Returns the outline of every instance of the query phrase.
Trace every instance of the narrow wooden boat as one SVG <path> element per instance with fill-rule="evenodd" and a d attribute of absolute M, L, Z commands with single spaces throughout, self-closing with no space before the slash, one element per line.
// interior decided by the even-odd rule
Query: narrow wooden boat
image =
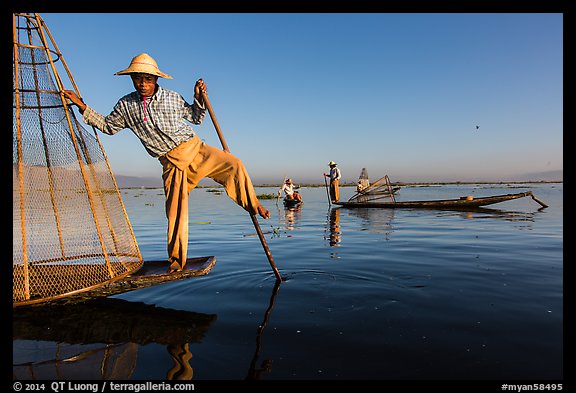
<path fill-rule="evenodd" d="M 168 263 L 166 260 L 156 261 L 144 261 L 142 267 L 136 271 L 127 275 L 93 288 L 86 288 L 75 293 L 70 293 L 49 299 L 34 299 L 13 304 L 14 307 L 32 305 L 55 304 L 53 303 L 66 304 L 74 304 L 97 298 L 106 297 L 153 286 L 169 282 L 191 278 L 208 274 L 216 263 L 216 258 L 212 256 L 189 258 L 183 270 L 179 272 L 168 273 Z M 50 274 L 50 267 L 48 264 L 42 274 L 46 275 Z M 57 274 L 61 274 L 61 267 Z M 57 277 L 55 276 L 55 282 L 57 282 Z"/>
<path fill-rule="evenodd" d="M 302 202 L 295 199 L 290 199 L 284 198 L 283 201 L 284 206 L 287 207 L 294 207 L 300 205 Z"/>
<path fill-rule="evenodd" d="M 455 199 L 433 200 L 411 201 L 362 202 L 336 202 L 333 204 L 347 208 L 429 208 L 436 209 L 447 208 L 452 209 L 463 208 L 480 207 L 494 204 L 529 196 L 537 202 L 543 207 L 548 207 L 547 205 L 535 198 L 531 191 L 521 193 L 500 195 L 481 197 L 476 197 L 468 196 Z"/>

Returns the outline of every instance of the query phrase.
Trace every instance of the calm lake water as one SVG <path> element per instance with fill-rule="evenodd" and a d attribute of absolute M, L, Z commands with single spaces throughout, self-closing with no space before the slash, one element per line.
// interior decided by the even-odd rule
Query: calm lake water
<path fill-rule="evenodd" d="M 13 379 L 238 380 L 458 380 L 562 382 L 563 377 L 563 183 L 449 185 L 401 188 L 396 200 L 444 199 L 470 195 L 477 197 L 530 191 L 550 206 L 544 209 L 529 197 L 492 205 L 490 209 L 469 212 L 410 209 L 349 209 L 329 207 L 325 187 L 300 189 L 305 203 L 299 210 L 287 210 L 273 199 L 261 200 L 272 213 L 270 220 L 258 219 L 276 264 L 284 280 L 278 284 L 248 214 L 225 195 L 205 187 L 191 192 L 189 257 L 215 255 L 217 262 L 209 275 L 117 295 L 98 308 L 73 310 L 65 317 L 74 322 L 42 327 L 58 330 L 57 339 L 39 336 L 13 340 Z M 122 196 L 144 260 L 166 259 L 166 223 L 162 189 L 122 189 Z M 355 194 L 353 186 L 341 188 L 342 201 Z M 257 194 L 276 194 L 277 188 L 259 188 Z"/>

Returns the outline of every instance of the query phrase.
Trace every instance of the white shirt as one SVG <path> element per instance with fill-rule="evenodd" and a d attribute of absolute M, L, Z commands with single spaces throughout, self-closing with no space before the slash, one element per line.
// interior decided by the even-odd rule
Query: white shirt
<path fill-rule="evenodd" d="M 294 192 L 294 188 L 293 184 L 290 184 L 284 183 L 280 191 L 284 191 L 286 195 L 292 196 Z"/>

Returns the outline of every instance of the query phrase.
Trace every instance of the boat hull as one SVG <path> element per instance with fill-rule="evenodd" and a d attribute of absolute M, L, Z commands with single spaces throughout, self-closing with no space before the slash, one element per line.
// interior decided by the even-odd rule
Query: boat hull
<path fill-rule="evenodd" d="M 431 200 L 415 201 L 405 201 L 367 202 L 336 202 L 335 205 L 347 208 L 429 208 L 433 209 L 446 208 L 470 208 L 481 207 L 533 195 L 531 191 L 514 194 L 510 194 L 473 198 L 464 197 L 457 199 Z"/>
<path fill-rule="evenodd" d="M 167 260 L 157 261 L 144 261 L 142 267 L 137 271 L 97 287 L 87 288 L 74 293 L 70 293 L 50 299 L 32 300 L 27 302 L 13 303 L 14 307 L 46 304 L 55 303 L 74 304 L 97 298 L 106 297 L 122 293 L 153 286 L 173 281 L 187 279 L 193 277 L 205 275 L 211 271 L 216 262 L 215 256 L 205 256 L 207 257 L 188 258 L 185 267 L 181 272 L 167 273 L 169 265 Z"/>
<path fill-rule="evenodd" d="M 284 198 L 283 203 L 285 207 L 294 207 L 300 205 L 302 202 L 295 199 L 288 199 Z"/>

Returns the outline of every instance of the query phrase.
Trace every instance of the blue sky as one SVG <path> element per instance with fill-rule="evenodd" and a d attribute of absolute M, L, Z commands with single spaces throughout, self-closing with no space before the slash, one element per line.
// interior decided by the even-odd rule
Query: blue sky
<path fill-rule="evenodd" d="M 161 70 L 173 76 L 173 80 L 159 79 L 160 86 L 177 91 L 192 102 L 194 81 L 201 77 L 206 81 L 210 101 L 231 152 L 243 160 L 255 184 L 281 181 L 287 175 L 297 183 L 310 182 L 321 183 L 329 161 L 337 161 L 345 181 L 355 181 L 365 166 L 372 181 L 387 174 L 392 181 L 508 180 L 519 174 L 563 170 L 563 15 L 559 13 L 192 13 L 42 13 L 43 17 L 63 56 L 85 101 L 102 114 L 108 114 L 121 96 L 133 90 L 129 77 L 112 75 L 128 66 L 133 56 L 145 52 L 155 58 Z M 160 177 L 161 167 L 157 160 L 148 155 L 130 129 L 111 136 L 98 133 L 115 175 Z M 194 127 L 198 135 L 210 145 L 220 146 L 215 129 L 208 115 L 202 125 Z"/>

